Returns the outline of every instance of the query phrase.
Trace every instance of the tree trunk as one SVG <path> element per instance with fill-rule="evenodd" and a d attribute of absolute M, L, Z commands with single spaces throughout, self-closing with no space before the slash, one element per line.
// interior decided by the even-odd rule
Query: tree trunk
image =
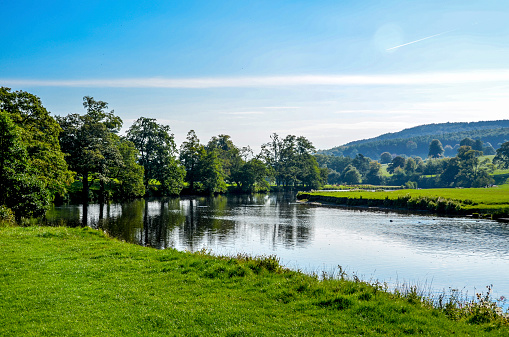
<path fill-rule="evenodd" d="M 99 199 L 100 204 L 104 204 L 105 200 L 105 183 L 103 179 L 100 179 L 100 201 Z"/>
<path fill-rule="evenodd" d="M 89 190 L 88 172 L 84 172 L 83 175 L 83 187 L 82 191 L 83 195 L 82 196 L 82 200 L 83 204 L 88 204 Z"/>

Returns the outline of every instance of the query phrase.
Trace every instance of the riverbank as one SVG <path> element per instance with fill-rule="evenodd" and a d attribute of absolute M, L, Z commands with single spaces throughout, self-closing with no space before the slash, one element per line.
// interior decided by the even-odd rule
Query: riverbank
<path fill-rule="evenodd" d="M 411 189 L 388 191 L 379 190 L 375 191 L 356 190 L 346 191 L 324 191 L 302 192 L 297 193 L 297 199 L 301 201 L 349 206 L 380 207 L 386 208 L 427 211 L 445 215 L 460 215 L 487 216 L 494 219 L 501 218 L 507 218 L 509 213 L 509 185 L 486 188 L 469 188 L 463 189 L 453 188 L 431 189 L 421 189 L 417 190 Z"/>
<path fill-rule="evenodd" d="M 435 336 L 441 335 L 504 336 L 509 333 L 509 328 L 503 325 L 503 319 L 491 317 L 491 311 L 477 307 L 477 311 L 466 316 L 466 311 L 433 309 L 414 294 L 404 297 L 384 292 L 381 288 L 350 280 L 324 280 L 281 268 L 275 258 L 254 259 L 243 256 L 236 258 L 221 258 L 202 253 L 179 252 L 173 249 L 159 250 L 124 243 L 107 237 L 101 232 L 88 228 L 9 227 L 0 229 L 0 322 L 0 335 L 22 335 L 26 336 L 55 335 L 75 336 L 82 335 L 149 335 L 153 336 L 184 335 L 193 336 L 216 335 L 244 335 L 248 336 L 279 335 L 389 335 L 415 334 Z"/>

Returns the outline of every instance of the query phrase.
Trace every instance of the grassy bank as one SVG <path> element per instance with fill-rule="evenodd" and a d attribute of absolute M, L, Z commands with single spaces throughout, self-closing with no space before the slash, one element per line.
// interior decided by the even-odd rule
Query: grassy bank
<path fill-rule="evenodd" d="M 86 228 L 7 227 L 0 230 L 0 336 L 171 336 L 176 335 L 197 336 L 220 335 L 226 336 L 329 335 L 417 335 L 440 336 L 454 335 L 469 336 L 508 336 L 509 330 L 503 319 L 494 317 L 491 310 L 485 310 L 478 306 L 467 315 L 465 311 L 432 309 L 416 296 L 399 297 L 364 283 L 344 280 L 325 280 L 282 269 L 274 258 L 254 259 L 246 257 L 220 258 L 201 253 L 185 253 L 169 249 L 161 251 L 124 243 L 108 238 L 100 232 Z"/>
<path fill-rule="evenodd" d="M 506 217 L 509 213 L 509 184 L 491 188 L 467 188 L 463 189 L 453 188 L 431 189 L 414 190 L 410 189 L 391 191 L 377 191 L 373 192 L 360 190 L 343 192 L 325 191 L 310 192 L 298 194 L 297 199 L 304 200 L 322 202 L 351 206 L 389 207 L 422 210 L 426 210 L 443 214 L 472 214 L 476 213 L 493 215 L 495 217 Z"/>

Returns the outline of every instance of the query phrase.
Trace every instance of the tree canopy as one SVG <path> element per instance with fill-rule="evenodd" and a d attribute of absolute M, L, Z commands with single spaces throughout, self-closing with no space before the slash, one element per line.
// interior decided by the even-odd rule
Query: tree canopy
<path fill-rule="evenodd" d="M 162 193 L 166 195 L 175 195 L 179 194 L 183 187 L 185 170 L 177 159 L 177 152 L 174 137 L 170 132 L 170 127 L 165 125 L 158 124 L 155 119 L 143 117 L 141 117 L 134 122 L 127 132 L 127 139 L 133 143 L 135 147 L 139 152 L 138 162 L 144 167 L 144 181 L 146 189 L 148 189 L 150 180 L 155 180 L 161 183 Z"/>
<path fill-rule="evenodd" d="M 501 145 L 501 147 L 496 151 L 496 155 L 493 160 L 493 163 L 497 165 L 502 168 L 506 169 L 509 168 L 509 142 L 506 142 Z"/>
<path fill-rule="evenodd" d="M 261 157 L 269 168 L 277 186 L 289 187 L 290 186 L 305 186 L 315 188 L 323 184 L 324 182 L 323 174 L 321 174 L 316 158 L 312 155 L 315 151 L 313 144 L 304 137 L 298 137 L 294 135 L 289 135 L 282 139 L 275 133 L 271 135 L 271 141 L 262 145 Z"/>
<path fill-rule="evenodd" d="M 84 114 L 75 113 L 54 119 L 44 107 L 38 97 L 23 91 L 13 91 L 0 86 L 0 208 L 17 218 L 43 215 L 52 197 L 57 195 L 70 197 L 73 201 L 77 195 L 84 205 L 90 200 L 130 199 L 145 195 L 177 195 L 184 189 L 190 193 L 222 193 L 228 190 L 245 192 L 268 191 L 272 182 L 280 188 L 319 188 L 326 183 L 369 184 L 389 184 L 409 187 L 482 187 L 493 183 L 492 173 L 496 164 L 501 168 L 509 168 L 509 142 L 495 142 L 499 146 L 492 164 L 488 158 L 481 159 L 482 152 L 495 153 L 493 146 L 479 137 L 457 133 L 454 139 L 462 135 L 461 144 L 447 145 L 448 154 L 457 156 L 443 159 L 444 149 L 439 139 L 430 140 L 431 134 L 410 139 L 386 139 L 379 142 L 399 142 L 406 151 L 414 152 L 413 156 L 393 155 L 380 143 L 375 147 L 381 162 L 388 163 L 387 171 L 390 175 L 382 175 L 382 165 L 361 152 L 366 142 L 357 142 L 348 155 L 334 156 L 318 153 L 312 143 L 305 137 L 293 135 L 282 137 L 273 132 L 268 142 L 262 145 L 260 153 L 255 155 L 249 147 L 237 147 L 229 135 L 220 134 L 211 138 L 206 145 L 202 144 L 192 129 L 178 151 L 169 126 L 160 124 L 153 118 L 141 117 L 132 124 L 124 137 L 118 134 L 123 124 L 121 118 L 108 109 L 108 103 L 87 96 L 83 97 Z M 492 129 L 481 128 L 481 132 L 493 132 L 495 141 L 506 134 L 504 128 Z M 423 146 L 425 140 L 429 156 L 425 162 L 416 155 Z"/>
<path fill-rule="evenodd" d="M 69 171 L 59 141 L 60 126 L 43 105 L 39 97 L 24 91 L 16 91 L 12 92 L 10 88 L 0 87 L 0 111 L 5 111 L 14 124 L 19 127 L 19 137 L 27 152 L 27 159 L 33 171 L 33 173 L 49 190 L 53 195 L 57 194 L 62 195 L 66 193 L 66 188 L 71 181 L 72 175 Z"/>
<path fill-rule="evenodd" d="M 110 182 L 113 175 L 120 177 L 118 172 L 113 168 L 124 167 L 126 159 L 131 158 L 127 155 L 123 156 L 118 146 L 121 142 L 116 134 L 122 126 L 122 120 L 111 111 L 107 111 L 108 106 L 106 102 L 96 100 L 92 97 L 86 95 L 83 99 L 83 105 L 87 113 L 83 115 L 75 114 L 70 114 L 64 117 L 56 117 L 63 131 L 60 135 L 60 143 L 63 151 L 68 154 L 66 158 L 69 167 L 77 173 L 82 182 L 82 202 L 87 203 L 90 198 L 89 192 L 90 180 L 98 179 L 100 186 L 100 199 L 104 202 L 105 185 Z M 139 174 L 140 170 L 133 170 Z"/>
<path fill-rule="evenodd" d="M 31 167 L 28 158 L 28 153 L 21 139 L 22 130 L 15 125 L 8 113 L 0 110 L 0 205 L 5 205 L 13 211 L 17 221 L 24 217 L 36 217 L 44 214 L 49 205 L 50 199 L 50 195 L 48 190 L 42 181 L 38 179 L 35 172 Z"/>
<path fill-rule="evenodd" d="M 437 139 L 433 139 L 430 144 L 429 147 L 429 149 L 428 156 L 432 158 L 439 158 L 443 156 L 444 150 L 444 149 L 441 142 Z"/>

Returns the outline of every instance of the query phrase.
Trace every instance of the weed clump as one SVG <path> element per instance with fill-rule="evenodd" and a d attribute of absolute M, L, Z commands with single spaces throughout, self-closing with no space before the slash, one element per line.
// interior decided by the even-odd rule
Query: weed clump
<path fill-rule="evenodd" d="M 452 290 L 451 295 L 446 303 L 443 303 L 444 295 L 440 295 L 437 307 L 444 312 L 449 317 L 456 320 L 465 319 L 470 323 L 475 324 L 485 324 L 490 323 L 500 325 L 509 325 L 509 313 L 505 313 L 499 304 L 500 303 L 505 301 L 505 297 L 495 300 L 491 296 L 493 287 L 491 285 L 486 287 L 487 289 L 486 293 L 477 293 L 475 297 L 469 301 L 462 301 L 459 297 L 459 292 L 456 290 Z"/>

